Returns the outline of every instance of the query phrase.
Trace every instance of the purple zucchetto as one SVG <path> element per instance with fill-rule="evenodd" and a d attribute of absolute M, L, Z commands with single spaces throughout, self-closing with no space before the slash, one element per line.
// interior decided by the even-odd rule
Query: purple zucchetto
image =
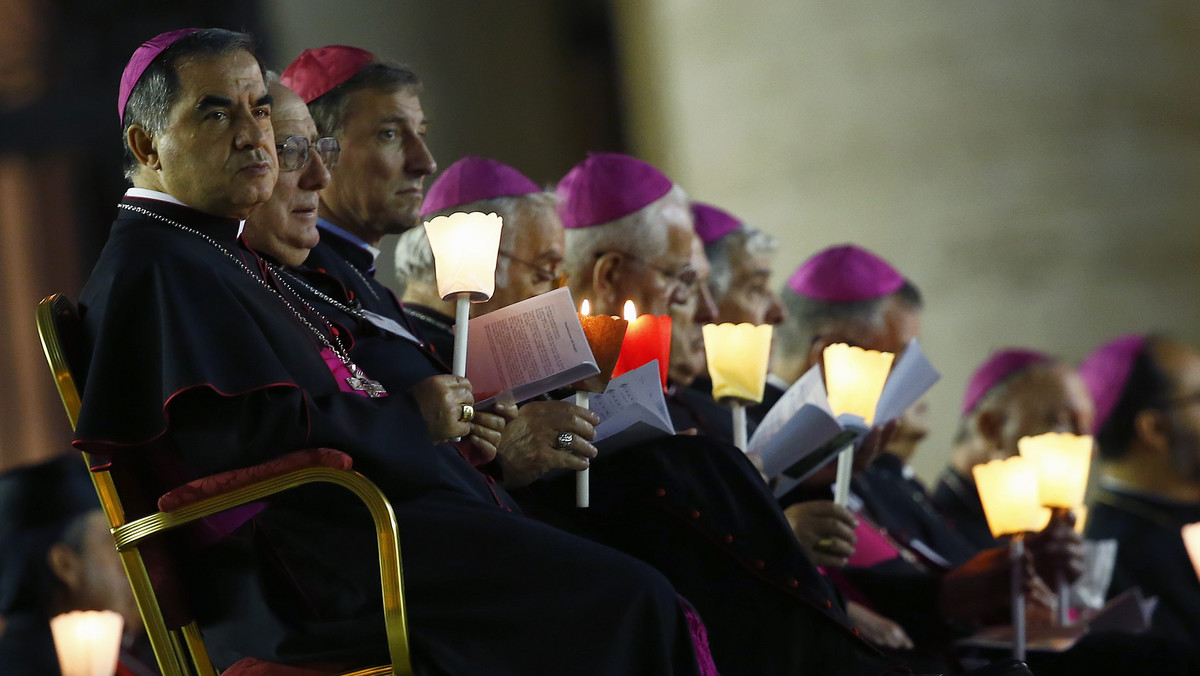
<path fill-rule="evenodd" d="M 557 209 L 566 229 L 589 227 L 608 223 L 638 211 L 666 195 L 673 187 L 672 181 L 653 166 L 641 160 L 626 155 L 614 153 L 592 153 L 582 162 L 571 169 L 558 184 L 557 191 L 560 198 Z"/>
<path fill-rule="evenodd" d="M 280 77 L 280 82 L 301 97 L 306 104 L 318 98 L 357 74 L 364 66 L 378 60 L 371 52 L 359 48 L 341 45 L 330 45 L 323 47 L 304 50 L 283 72 Z"/>
<path fill-rule="evenodd" d="M 1135 362 L 1146 346 L 1146 337 L 1142 335 L 1126 335 L 1111 341 L 1096 349 L 1083 360 L 1078 369 L 1078 373 L 1084 382 L 1095 404 L 1094 430 L 1099 430 L 1112 412 L 1120 398 L 1132 371 Z"/>
<path fill-rule="evenodd" d="M 961 413 L 965 416 L 975 410 L 981 400 L 995 387 L 1012 376 L 1035 364 L 1050 363 L 1055 361 L 1051 356 L 1038 351 L 1016 348 L 996 351 L 974 372 L 969 380 L 963 397 Z"/>
<path fill-rule="evenodd" d="M 200 30 L 196 28 L 187 28 L 166 32 L 158 35 L 145 42 L 134 51 L 122 74 L 119 87 L 118 102 L 118 114 L 122 127 L 124 127 L 124 113 L 129 98 L 134 88 L 151 62 L 166 49 L 179 40 Z"/>
<path fill-rule="evenodd" d="M 727 212 L 705 203 L 693 202 L 691 207 L 696 233 L 706 245 L 721 239 L 741 226 L 742 222 Z"/>
<path fill-rule="evenodd" d="M 495 160 L 473 156 L 467 156 L 457 161 L 447 168 L 428 189 L 420 211 L 422 218 L 432 213 L 482 200 L 503 197 L 512 197 L 540 193 L 541 189 L 531 180 L 515 169 Z"/>
<path fill-rule="evenodd" d="M 816 254 L 799 266 L 788 281 L 788 287 L 797 294 L 818 300 L 830 302 L 854 302 L 874 299 L 894 293 L 904 285 L 906 279 L 888 262 L 866 250 L 852 245 L 847 244 L 829 248 Z"/>

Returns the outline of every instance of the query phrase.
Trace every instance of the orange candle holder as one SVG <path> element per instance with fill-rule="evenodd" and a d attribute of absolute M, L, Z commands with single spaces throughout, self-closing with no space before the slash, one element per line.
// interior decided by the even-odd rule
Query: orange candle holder
<path fill-rule="evenodd" d="M 603 393 L 614 373 L 629 324 L 627 320 L 614 316 L 580 314 L 580 321 L 600 373 L 577 382 L 572 385 L 574 389 L 588 392 Z"/>

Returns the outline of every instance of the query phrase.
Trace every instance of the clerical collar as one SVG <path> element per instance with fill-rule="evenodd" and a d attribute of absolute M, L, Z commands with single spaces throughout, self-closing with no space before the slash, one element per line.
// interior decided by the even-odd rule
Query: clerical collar
<path fill-rule="evenodd" d="M 326 242 L 339 251 L 358 267 L 369 274 L 374 275 L 375 269 L 375 261 L 381 252 L 381 250 L 367 243 L 357 236 L 341 228 L 324 218 L 318 218 L 318 227 L 324 234 L 333 235 L 337 239 Z"/>
<path fill-rule="evenodd" d="M 185 204 L 173 196 L 167 193 L 143 188 L 131 187 L 126 190 L 125 197 L 128 198 L 143 199 L 160 201 L 199 211 Z M 241 236 L 244 230 L 245 224 L 245 220 L 238 220 L 237 238 Z"/>
<path fill-rule="evenodd" d="M 784 379 L 773 373 L 768 373 L 765 382 L 783 391 L 789 390 L 791 384 L 786 382 Z"/>

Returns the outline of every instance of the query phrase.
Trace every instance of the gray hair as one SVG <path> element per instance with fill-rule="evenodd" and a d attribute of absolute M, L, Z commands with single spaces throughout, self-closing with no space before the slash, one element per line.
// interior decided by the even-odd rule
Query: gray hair
<path fill-rule="evenodd" d="M 390 62 L 374 62 L 363 66 L 357 73 L 308 104 L 309 110 L 319 133 L 324 136 L 339 136 L 345 123 L 350 95 L 360 90 L 397 91 L 408 90 L 419 92 L 422 84 L 421 80 L 408 66 Z"/>
<path fill-rule="evenodd" d="M 728 291 L 732 283 L 733 273 L 731 261 L 731 252 L 736 249 L 750 255 L 765 254 L 773 254 L 778 250 L 779 242 L 775 237 L 752 226 L 743 223 L 726 235 L 705 245 L 705 253 L 710 265 L 708 284 L 715 302 L 720 302 Z"/>
<path fill-rule="evenodd" d="M 573 287 L 587 271 L 591 270 L 597 255 L 614 251 L 628 254 L 651 260 L 663 255 L 667 251 L 669 244 L 666 228 L 657 227 L 666 208 L 677 207 L 687 210 L 689 202 L 686 192 L 679 185 L 673 185 L 670 191 L 662 197 L 639 210 L 608 223 L 590 227 L 566 229 L 565 234 L 566 253 L 564 266 Z"/>
<path fill-rule="evenodd" d="M 775 335 L 780 347 L 786 353 L 806 353 L 817 339 L 836 328 L 850 324 L 877 328 L 882 324 L 889 301 L 894 300 L 906 309 L 917 311 L 923 308 L 923 300 L 919 289 L 907 279 L 901 288 L 892 294 L 868 300 L 848 302 L 825 301 L 804 296 L 785 286 L 780 295 L 788 314 L 785 322 L 775 328 Z"/>
<path fill-rule="evenodd" d="M 252 37 L 248 34 L 220 29 L 203 29 L 179 39 L 151 61 L 132 90 L 123 112 L 122 140 L 123 152 L 123 169 L 125 178 L 132 182 L 141 166 L 127 142 L 129 129 L 136 124 L 151 135 L 159 134 L 168 127 L 170 110 L 177 101 L 181 90 L 177 69 L 183 60 L 224 55 L 237 51 L 244 51 L 254 56 L 265 75 L 265 70 L 255 51 Z"/>
<path fill-rule="evenodd" d="M 458 212 L 473 212 L 496 213 L 502 218 L 504 225 L 501 231 L 500 251 L 510 251 L 520 225 L 538 211 L 554 211 L 558 196 L 551 192 L 540 192 L 517 196 L 506 196 L 477 201 L 432 212 L 423 217 L 424 221 Z M 431 284 L 436 283 L 434 258 L 423 227 L 414 227 L 401 234 L 397 242 L 395 253 L 395 273 L 404 286 L 411 280 Z M 497 259 L 496 274 L 497 287 L 507 285 L 509 260 L 502 256 Z"/>

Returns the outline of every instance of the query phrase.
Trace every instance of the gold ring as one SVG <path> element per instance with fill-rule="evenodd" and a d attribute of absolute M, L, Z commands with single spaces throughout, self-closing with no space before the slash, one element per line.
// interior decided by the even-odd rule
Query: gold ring
<path fill-rule="evenodd" d="M 831 547 L 833 543 L 833 539 L 825 537 L 827 538 L 821 538 L 817 540 L 814 546 L 814 549 L 821 550 L 827 550 Z"/>
<path fill-rule="evenodd" d="M 475 416 L 475 411 L 472 404 L 463 404 L 462 407 L 459 421 L 468 423 L 472 421 Z"/>

